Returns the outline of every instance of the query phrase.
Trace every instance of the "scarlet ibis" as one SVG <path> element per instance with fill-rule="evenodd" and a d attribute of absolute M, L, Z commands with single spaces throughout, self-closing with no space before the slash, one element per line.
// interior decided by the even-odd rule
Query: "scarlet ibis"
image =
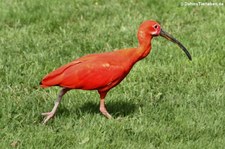
<path fill-rule="evenodd" d="M 186 54 L 189 59 L 192 60 L 191 56 L 187 49 L 177 40 L 169 34 L 162 29 L 160 25 L 156 21 L 148 20 L 143 22 L 140 26 L 138 30 L 137 36 L 139 44 L 137 48 L 129 48 L 118 50 L 112 52 L 108 52 L 96 54 L 92 54 L 84 56 L 73 61 L 51 72 L 43 78 L 39 85 L 44 88 L 54 86 L 58 86 L 62 88 L 60 92 L 53 108 L 51 112 L 43 113 L 41 114 L 45 117 L 43 122 L 44 124 L 55 115 L 56 111 L 63 96 L 67 92 L 72 89 L 93 90 L 97 90 L 100 96 L 100 112 L 108 118 L 113 118 L 106 109 L 104 101 L 108 91 L 120 83 L 128 74 L 135 63 L 144 58 L 150 53 L 151 49 L 151 42 L 152 38 L 160 35 L 168 40 L 173 42 L 177 44 Z"/>

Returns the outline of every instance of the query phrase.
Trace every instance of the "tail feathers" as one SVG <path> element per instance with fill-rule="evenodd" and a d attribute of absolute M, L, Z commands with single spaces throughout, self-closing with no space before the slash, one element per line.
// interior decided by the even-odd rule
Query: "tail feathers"
<path fill-rule="evenodd" d="M 43 88 L 46 88 L 52 86 L 58 86 L 62 80 L 62 75 L 50 76 L 52 75 L 48 75 L 40 82 L 40 86 Z"/>
<path fill-rule="evenodd" d="M 43 84 L 42 81 L 39 83 L 42 88 L 46 88 L 51 86 L 45 85 Z"/>
<path fill-rule="evenodd" d="M 70 67 L 80 63 L 82 62 L 80 61 L 74 60 L 76 61 L 73 61 L 63 66 L 62 66 L 59 68 L 50 73 L 46 76 L 43 79 L 40 83 L 40 86 L 44 88 L 52 86 L 60 86 L 58 85 L 62 82 L 63 78 L 63 74 L 65 70 L 70 68 Z"/>

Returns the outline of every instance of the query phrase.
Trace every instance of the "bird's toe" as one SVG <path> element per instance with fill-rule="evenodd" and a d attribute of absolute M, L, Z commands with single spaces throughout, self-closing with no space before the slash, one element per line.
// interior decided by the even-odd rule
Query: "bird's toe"
<path fill-rule="evenodd" d="M 43 124 L 46 124 L 48 120 L 50 120 L 54 115 L 54 113 L 52 112 L 45 112 L 47 113 L 42 113 L 42 116 L 46 116 L 45 117 L 43 121 Z"/>

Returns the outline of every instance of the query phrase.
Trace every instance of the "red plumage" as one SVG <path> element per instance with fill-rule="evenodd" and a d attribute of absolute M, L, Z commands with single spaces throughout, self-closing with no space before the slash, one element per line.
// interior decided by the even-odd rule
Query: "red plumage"
<path fill-rule="evenodd" d="M 44 116 L 46 116 L 44 123 L 46 123 L 49 119 L 53 117 L 57 109 L 63 95 L 68 91 L 72 89 L 94 90 L 98 90 L 100 97 L 100 110 L 106 117 L 111 118 L 111 115 L 107 111 L 105 107 L 104 100 L 106 95 L 109 90 L 119 84 L 126 76 L 130 71 L 134 64 L 138 61 L 146 57 L 150 53 L 151 47 L 151 39 L 156 36 L 160 35 L 173 42 L 177 43 L 187 55 L 191 60 L 191 56 L 183 45 L 169 34 L 163 31 L 158 23 L 154 21 L 144 21 L 140 26 L 138 32 L 138 38 L 139 46 L 136 48 L 131 48 L 113 51 L 114 52 L 109 52 L 97 54 L 92 54 L 84 56 L 73 61 L 53 71 L 44 77 L 40 83 L 41 87 L 45 88 L 53 86 L 58 86 L 63 87 L 56 102 L 54 107 L 51 112 L 43 113 Z"/>
<path fill-rule="evenodd" d="M 131 60 L 131 56 L 135 49 L 132 50 L 119 50 L 114 52 L 110 52 L 97 54 L 93 54 L 82 57 L 71 62 L 57 69 L 45 76 L 41 82 L 41 87 L 59 86 L 64 87 L 71 89 L 97 90 L 101 91 L 105 91 L 110 89 L 116 85 L 127 75 L 134 63 Z M 123 51 L 127 51 L 127 54 L 121 54 L 125 52 Z"/>

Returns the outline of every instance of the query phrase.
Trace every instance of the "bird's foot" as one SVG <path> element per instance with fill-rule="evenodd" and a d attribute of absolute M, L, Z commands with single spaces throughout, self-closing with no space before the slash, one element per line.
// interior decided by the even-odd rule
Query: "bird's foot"
<path fill-rule="evenodd" d="M 46 116 L 45 117 L 43 121 L 43 124 L 46 124 L 48 120 L 49 120 L 54 117 L 55 112 L 45 112 L 47 113 L 42 113 L 42 116 Z"/>
<path fill-rule="evenodd" d="M 113 118 L 109 113 L 105 113 L 107 114 L 105 115 L 108 119 L 112 119 Z"/>
<path fill-rule="evenodd" d="M 100 108 L 100 112 L 109 119 L 112 119 L 113 118 L 108 112 L 105 108 Z"/>

